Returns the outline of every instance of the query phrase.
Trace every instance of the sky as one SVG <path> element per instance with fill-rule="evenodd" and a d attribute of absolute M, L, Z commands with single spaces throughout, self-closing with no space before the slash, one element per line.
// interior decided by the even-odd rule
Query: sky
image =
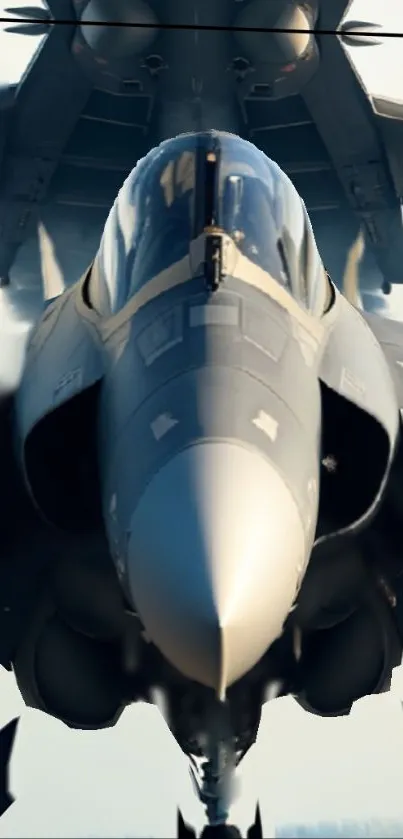
<path fill-rule="evenodd" d="M 0 726 L 19 713 L 23 713 L 11 768 L 12 790 L 19 800 L 0 821 L 0 837 L 53 837 L 175 836 L 176 805 L 180 804 L 186 818 L 200 828 L 204 817 L 191 788 L 187 762 L 176 745 L 157 709 L 146 706 L 128 708 L 115 729 L 96 733 L 71 731 L 54 719 L 24 707 L 12 675 L 0 672 Z M 233 807 L 233 817 L 243 829 L 251 822 L 257 797 L 261 803 L 265 836 L 270 837 L 274 824 L 350 818 L 390 817 L 403 819 L 403 715 L 399 699 L 403 697 L 403 669 L 396 669 L 392 692 L 381 697 L 370 697 L 356 704 L 349 718 L 327 720 L 306 715 L 291 699 L 278 700 L 265 707 L 258 741 L 241 766 L 242 795 Z M 349 51 L 369 92 L 403 100 L 403 51 L 399 40 L 388 39 L 383 46 Z M 38 45 L 36 39 L 0 33 L 0 81 L 18 81 Z M 403 5 L 397 0 L 354 0 L 349 19 L 361 18 L 382 24 L 390 31 L 403 31 Z M 399 313 L 403 320 L 403 304 Z"/>

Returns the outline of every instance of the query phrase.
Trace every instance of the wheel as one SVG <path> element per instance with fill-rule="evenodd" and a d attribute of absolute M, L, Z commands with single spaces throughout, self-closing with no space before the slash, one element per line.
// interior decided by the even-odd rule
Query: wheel
<path fill-rule="evenodd" d="M 208 825 L 202 831 L 200 839 L 241 839 L 241 832 L 233 825 L 224 824 L 222 825 Z M 184 821 L 184 820 L 179 810 L 178 813 L 178 824 L 177 833 L 178 839 L 196 839 L 196 833 L 194 829 Z"/>
<path fill-rule="evenodd" d="M 225 824 L 221 825 L 214 825 L 206 826 L 203 831 L 201 835 L 201 839 L 241 839 L 242 834 L 236 826 Z"/>

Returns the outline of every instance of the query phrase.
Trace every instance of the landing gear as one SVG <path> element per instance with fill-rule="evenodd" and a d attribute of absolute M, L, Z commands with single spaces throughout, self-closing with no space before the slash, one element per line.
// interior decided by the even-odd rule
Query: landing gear
<path fill-rule="evenodd" d="M 228 704 L 214 700 L 206 710 L 203 736 L 200 743 L 206 758 L 198 769 L 196 761 L 192 761 L 190 771 L 197 795 L 205 808 L 208 824 L 214 826 L 226 824 L 229 813 L 229 808 L 234 796 L 235 772 L 237 763 L 234 745 L 234 736 L 230 716 Z"/>
<path fill-rule="evenodd" d="M 205 809 L 208 823 L 201 835 L 202 839 L 241 839 L 241 833 L 236 827 L 227 823 L 231 803 L 234 797 L 235 785 L 235 771 L 240 759 L 235 752 L 234 744 L 235 740 L 230 721 L 229 709 L 225 703 L 215 702 L 208 709 L 205 719 L 205 732 L 203 740 L 203 751 L 206 758 L 199 768 L 195 759 L 191 758 L 190 772 L 196 792 Z M 185 823 L 179 811 L 178 816 L 178 839 L 196 839 L 195 830 Z M 263 835 L 259 808 L 257 808 L 255 822 L 248 831 L 248 839 L 262 839 Z"/>
<path fill-rule="evenodd" d="M 225 824 L 219 825 L 207 825 L 203 830 L 200 839 L 241 839 L 241 834 L 238 828 L 232 825 Z M 257 806 L 256 812 L 255 821 L 247 831 L 247 839 L 263 839 L 263 831 L 259 806 Z M 178 824 L 177 833 L 178 839 L 196 839 L 196 834 L 195 830 L 185 823 L 179 810 L 178 813 Z"/>
<path fill-rule="evenodd" d="M 200 839 L 241 839 L 241 833 L 237 828 L 231 825 L 223 824 L 219 825 L 207 825 L 203 830 Z M 185 823 L 179 811 L 178 814 L 178 839 L 196 839 L 196 834 L 195 830 Z"/>

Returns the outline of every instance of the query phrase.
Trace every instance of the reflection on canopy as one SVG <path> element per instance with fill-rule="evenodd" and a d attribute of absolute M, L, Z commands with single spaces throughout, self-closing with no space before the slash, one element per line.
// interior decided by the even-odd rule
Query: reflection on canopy
<path fill-rule="evenodd" d="M 106 286 L 112 312 L 118 311 L 145 284 L 187 256 L 191 242 L 204 232 L 224 233 L 232 239 L 240 253 L 285 288 L 306 308 L 314 310 L 318 292 L 325 282 L 324 273 L 304 204 L 286 175 L 252 144 L 232 135 L 211 131 L 183 135 L 163 143 L 144 158 L 127 178 L 108 217 L 96 262 L 98 281 Z"/>

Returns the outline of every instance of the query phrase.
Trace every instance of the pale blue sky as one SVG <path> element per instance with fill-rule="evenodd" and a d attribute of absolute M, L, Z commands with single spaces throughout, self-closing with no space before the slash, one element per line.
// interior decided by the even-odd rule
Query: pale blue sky
<path fill-rule="evenodd" d="M 19 712 L 24 711 L 12 766 L 12 786 L 19 799 L 0 822 L 0 837 L 133 836 L 175 836 L 175 807 L 180 802 L 186 817 L 201 827 L 202 814 L 192 792 L 185 761 L 156 709 L 138 706 L 127 710 L 115 730 L 98 733 L 71 732 L 61 724 L 35 711 L 24 709 L 12 676 L 0 673 L 0 725 Z M 292 700 L 279 700 L 266 707 L 257 745 L 245 760 L 242 771 L 243 793 L 232 812 L 242 828 L 251 820 L 257 796 L 261 803 L 266 836 L 270 837 L 270 826 L 275 823 L 351 817 L 403 817 L 403 717 L 398 696 L 403 696 L 403 671 L 399 668 L 391 694 L 358 702 L 349 718 L 329 721 L 305 715 Z M 389 39 L 383 46 L 349 51 L 370 93 L 403 99 L 403 42 Z M 0 34 L 0 80 L 17 81 L 38 46 L 36 39 Z M 348 17 L 382 22 L 388 30 L 403 31 L 403 4 L 398 0 L 356 0 Z M 113 804 L 107 793 L 108 785 L 112 788 Z"/>

